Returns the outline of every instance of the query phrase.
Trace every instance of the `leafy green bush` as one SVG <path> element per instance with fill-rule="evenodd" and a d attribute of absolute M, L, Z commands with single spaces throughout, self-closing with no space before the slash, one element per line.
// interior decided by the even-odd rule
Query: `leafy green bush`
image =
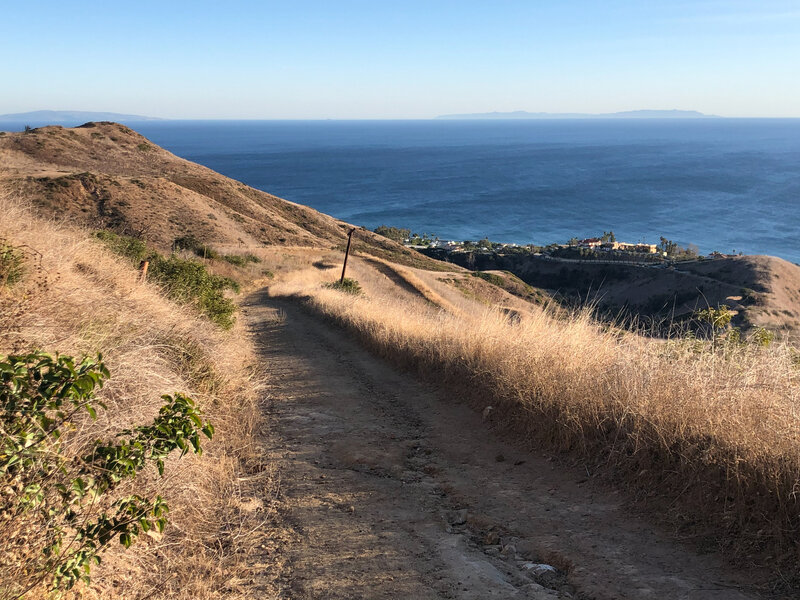
<path fill-rule="evenodd" d="M 181 455 L 201 452 L 200 435 L 211 438 L 214 428 L 203 420 L 193 401 L 185 395 L 163 396 L 164 404 L 151 424 L 121 431 L 109 440 L 95 440 L 73 450 L 68 457 L 64 452 L 66 433 L 76 429 L 84 412 L 93 420 L 105 405 L 94 397 L 110 374 L 100 357 L 76 361 L 70 357 L 37 352 L 0 358 L 0 512 L 4 517 L 0 522 L 0 580 L 10 587 L 0 588 L 0 598 L 19 598 L 39 585 L 47 585 L 51 591 L 60 592 L 89 577 L 92 564 L 100 564 L 100 555 L 115 538 L 127 549 L 141 533 L 164 529 L 168 507 L 161 497 L 149 498 L 136 494 L 118 496 L 114 492 L 121 482 L 135 477 L 150 464 L 163 476 L 165 457 L 177 448 Z"/>
<path fill-rule="evenodd" d="M 164 285 L 168 296 L 172 299 L 181 303 L 194 304 L 214 322 L 226 329 L 233 325 L 236 306 L 234 302 L 224 296 L 224 290 L 230 289 L 238 293 L 240 287 L 234 280 L 209 273 L 203 264 L 173 256 L 166 258 L 156 254 L 151 257 L 149 276 Z"/>
<path fill-rule="evenodd" d="M 247 253 L 243 255 L 226 255 L 222 256 L 222 259 L 229 263 L 239 267 L 244 267 L 248 264 L 253 263 L 260 263 L 261 259 L 251 253 Z"/>
<path fill-rule="evenodd" d="M 211 246 L 203 245 L 194 250 L 194 253 L 199 257 L 206 259 L 212 260 L 221 258 L 219 252 L 214 249 Z"/>
<path fill-rule="evenodd" d="M 332 283 L 328 283 L 325 287 L 336 290 L 355 295 L 358 295 L 362 293 L 362 289 L 360 285 L 356 280 L 349 278 L 345 278 L 341 281 L 337 281 Z"/>
<path fill-rule="evenodd" d="M 727 305 L 719 305 L 717 308 L 709 306 L 707 308 L 697 310 L 693 313 L 693 317 L 699 321 L 708 325 L 714 330 L 721 330 L 728 326 L 733 316 Z"/>
<path fill-rule="evenodd" d="M 194 252 L 198 248 L 202 247 L 203 243 L 191 233 L 186 235 L 175 238 L 173 242 L 173 250 L 188 250 Z"/>
<path fill-rule="evenodd" d="M 24 273 L 24 255 L 21 250 L 1 240 L 0 241 L 0 287 L 5 286 L 10 286 L 18 282 L 22 277 Z"/>
<path fill-rule="evenodd" d="M 145 242 L 140 239 L 128 236 L 116 234 L 108 231 L 97 231 L 93 235 L 101 241 L 114 252 L 129 259 L 137 265 L 148 256 L 148 250 Z"/>
<path fill-rule="evenodd" d="M 148 273 L 149 278 L 163 285 L 168 296 L 179 303 L 193 304 L 215 323 L 226 329 L 230 328 L 234 323 L 235 303 L 224 295 L 226 289 L 239 293 L 239 285 L 234 280 L 209 273 L 204 264 L 174 256 L 165 257 L 157 252 L 149 250 L 141 240 L 108 232 L 102 231 L 94 235 L 102 241 L 114 252 L 128 258 L 137 266 L 142 259 L 150 262 Z M 186 236 L 183 243 L 191 243 L 191 236 Z"/>
<path fill-rule="evenodd" d="M 201 241 L 192 233 L 176 238 L 173 242 L 173 250 L 187 250 L 192 252 L 198 256 L 209 259 L 216 259 L 220 258 L 220 254 L 210 246 L 209 246 Z"/>
<path fill-rule="evenodd" d="M 225 261 L 235 266 L 242 267 L 246 266 L 248 264 L 244 257 L 237 255 L 223 255 L 222 258 Z"/>
<path fill-rule="evenodd" d="M 775 340 L 775 333 L 762 327 L 758 327 L 749 335 L 749 341 L 754 344 L 763 347 L 769 346 Z"/>

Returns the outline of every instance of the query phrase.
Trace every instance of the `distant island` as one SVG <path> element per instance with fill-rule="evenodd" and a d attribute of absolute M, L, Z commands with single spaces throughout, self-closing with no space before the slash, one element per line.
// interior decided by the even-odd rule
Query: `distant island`
<path fill-rule="evenodd" d="M 30 122 L 44 122 L 53 124 L 70 123 L 82 123 L 93 121 L 134 122 L 153 121 L 162 120 L 154 117 L 108 112 L 78 111 L 66 111 L 40 110 L 36 111 L 0 115 L 0 121 L 25 123 Z"/>
<path fill-rule="evenodd" d="M 676 110 L 638 110 L 609 113 L 555 113 L 518 111 L 439 115 L 436 119 L 594 119 L 617 118 L 656 119 L 675 118 L 679 119 L 692 118 L 720 118 L 716 115 L 708 115 L 698 111 Z"/>

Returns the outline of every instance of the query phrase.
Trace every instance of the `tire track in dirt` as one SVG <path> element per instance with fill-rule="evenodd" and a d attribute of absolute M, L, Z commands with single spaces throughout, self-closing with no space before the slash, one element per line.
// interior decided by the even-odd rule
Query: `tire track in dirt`
<path fill-rule="evenodd" d="M 255 582 L 278 598 L 437 598 L 622 599 L 742 600 L 760 597 L 745 591 L 715 556 L 699 556 L 665 537 L 653 527 L 625 513 L 620 499 L 587 478 L 544 457 L 523 452 L 495 436 L 476 412 L 370 355 L 348 337 L 287 300 L 273 300 L 263 290 L 248 297 L 243 310 L 272 382 L 265 408 L 269 420 L 264 442 L 266 459 L 275 464 L 282 480 L 277 522 L 268 534 L 283 540 L 270 556 L 259 556 L 265 574 Z"/>

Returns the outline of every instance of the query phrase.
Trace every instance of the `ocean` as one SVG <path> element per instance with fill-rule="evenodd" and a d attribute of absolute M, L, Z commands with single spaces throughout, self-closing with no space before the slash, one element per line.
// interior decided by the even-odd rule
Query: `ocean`
<path fill-rule="evenodd" d="M 800 264 L 800 119 L 578 119 L 556 120 L 295 121 L 174 121 L 130 123 L 136 130 L 170 151 L 262 190 L 368 228 L 384 224 L 456 240 L 488 238 L 493 241 L 543 244 L 599 235 L 612 229 L 620 241 L 658 243 L 661 235 L 684 245 L 695 244 L 701 252 L 772 254 Z"/>

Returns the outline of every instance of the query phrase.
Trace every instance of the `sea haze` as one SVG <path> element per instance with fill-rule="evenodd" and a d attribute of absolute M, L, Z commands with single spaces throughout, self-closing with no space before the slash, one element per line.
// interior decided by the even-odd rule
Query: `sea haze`
<path fill-rule="evenodd" d="M 800 263 L 800 120 L 763 119 L 595 120 L 449 121 L 166 121 L 135 124 L 136 129 L 158 144 L 191 161 L 195 161 L 252 186 L 368 228 L 387 224 L 458 240 L 488 237 L 494 241 L 543 244 L 614 231 L 620 240 L 657 243 L 662 235 L 684 244 L 695 243 L 701 250 L 775 255 Z"/>

